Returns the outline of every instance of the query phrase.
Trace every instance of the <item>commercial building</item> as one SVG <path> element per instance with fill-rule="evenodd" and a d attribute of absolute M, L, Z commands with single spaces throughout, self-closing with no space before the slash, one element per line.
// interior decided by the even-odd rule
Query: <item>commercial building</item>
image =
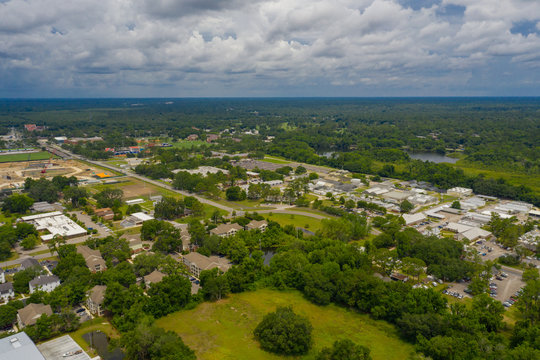
<path fill-rule="evenodd" d="M 232 266 L 230 262 L 224 257 L 212 256 L 208 257 L 199 253 L 195 252 L 190 253 L 182 256 L 183 263 L 187 266 L 191 274 L 199 278 L 201 271 L 217 268 L 222 272 L 226 272 Z"/>
<path fill-rule="evenodd" d="M 33 342 L 24 331 L 16 334 L 0 339 L 0 360 L 46 360 Z"/>
<path fill-rule="evenodd" d="M 85 260 L 87 266 L 91 272 L 98 272 L 103 271 L 107 269 L 106 264 L 104 260 L 101 255 L 100 251 L 91 249 L 88 246 L 82 245 L 77 247 L 77 252 L 82 255 Z"/>
<path fill-rule="evenodd" d="M 101 208 L 95 210 L 95 215 L 102 218 L 107 221 L 109 220 L 113 220 L 114 216 L 114 213 L 111 208 Z"/>
<path fill-rule="evenodd" d="M 403 214 L 402 216 L 405 221 L 405 225 L 409 226 L 412 225 L 420 223 L 426 220 L 427 220 L 427 218 L 424 213 L 420 212 L 419 213 L 413 214 Z"/>
<path fill-rule="evenodd" d="M 460 240 L 466 239 L 470 241 L 475 241 L 479 239 L 486 239 L 490 237 L 491 237 L 492 233 L 490 232 L 477 227 L 475 227 L 457 235 L 457 239 Z"/>
<path fill-rule="evenodd" d="M 104 310 L 102 307 L 107 286 L 103 285 L 97 285 L 90 289 L 87 293 L 86 305 L 88 309 L 93 315 L 98 316 L 102 316 Z"/>
<path fill-rule="evenodd" d="M 34 325 L 39 318 L 44 314 L 49 316 L 52 315 L 52 308 L 48 305 L 31 303 L 25 307 L 18 310 L 17 315 L 18 328 L 22 329 L 26 326 Z"/>
<path fill-rule="evenodd" d="M 38 231 L 48 231 L 50 234 L 41 235 L 41 239 L 44 241 L 50 241 L 57 235 L 68 239 L 86 235 L 87 231 L 72 220 L 59 211 L 40 214 L 22 217 L 21 220 L 27 223 L 34 225 Z"/>
<path fill-rule="evenodd" d="M 127 200 L 125 201 L 127 205 L 130 205 L 141 204 L 145 202 L 144 199 L 140 198 L 136 198 L 136 199 Z"/>
<path fill-rule="evenodd" d="M 146 221 L 155 219 L 154 218 L 154 217 L 142 212 L 138 212 L 132 214 L 126 219 L 121 222 L 121 226 L 124 227 L 131 227 L 141 225 Z"/>
<path fill-rule="evenodd" d="M 469 196 L 472 194 L 472 189 L 461 187 L 455 187 L 447 190 L 447 195 L 456 197 L 460 198 L 464 197 Z"/>
<path fill-rule="evenodd" d="M 215 228 L 211 230 L 210 231 L 211 234 L 216 235 L 221 237 L 225 237 L 234 235 L 238 231 L 243 230 L 243 228 L 239 225 L 235 223 L 231 223 L 233 224 L 221 224 Z"/>
<path fill-rule="evenodd" d="M 52 292 L 56 287 L 60 286 L 60 280 L 57 276 L 53 275 L 40 275 L 35 278 L 29 282 L 29 289 L 31 294 L 37 291 Z"/>

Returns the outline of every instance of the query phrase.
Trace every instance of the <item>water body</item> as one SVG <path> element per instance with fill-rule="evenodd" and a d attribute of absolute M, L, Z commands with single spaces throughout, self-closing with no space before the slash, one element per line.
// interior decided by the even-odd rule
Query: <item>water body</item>
<path fill-rule="evenodd" d="M 428 161 L 436 163 L 449 163 L 453 164 L 457 162 L 459 159 L 457 158 L 453 158 L 443 155 L 435 153 L 408 153 L 411 158 L 424 161 Z"/>
<path fill-rule="evenodd" d="M 83 339 L 97 351 L 100 357 L 104 360 L 123 360 L 125 356 L 120 348 L 116 348 L 109 352 L 108 343 L 108 339 L 105 333 L 98 331 L 87 333 L 82 335 Z"/>

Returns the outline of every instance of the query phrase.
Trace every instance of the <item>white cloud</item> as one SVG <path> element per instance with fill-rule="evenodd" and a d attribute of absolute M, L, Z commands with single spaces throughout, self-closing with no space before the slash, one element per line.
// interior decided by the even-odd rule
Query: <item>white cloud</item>
<path fill-rule="evenodd" d="M 484 88 L 487 94 L 507 92 L 520 86 L 525 80 L 532 81 L 534 92 L 540 93 L 540 75 L 531 75 L 530 68 L 540 66 L 540 40 L 537 34 L 522 35 L 509 32 L 515 22 L 537 21 L 540 13 L 540 2 L 533 0 L 459 0 L 425 1 L 409 7 L 415 1 L 381 0 L 218 0 L 144 0 L 76 0 L 69 2 L 54 0 L 12 0 L 0 3 L 0 80 L 0 96 L 23 95 L 40 96 L 76 93 L 108 96 L 265 95 L 395 95 L 395 88 L 406 95 L 438 94 L 465 94 L 475 80 L 474 91 Z M 514 84 L 502 84 L 496 80 L 502 61 L 515 80 Z M 453 6 L 464 6 L 465 12 L 449 18 L 443 10 Z M 482 78 L 473 78 L 481 70 Z"/>

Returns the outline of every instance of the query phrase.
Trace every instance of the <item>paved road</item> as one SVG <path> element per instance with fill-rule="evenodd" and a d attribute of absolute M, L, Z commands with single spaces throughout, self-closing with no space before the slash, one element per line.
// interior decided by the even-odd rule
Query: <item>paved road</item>
<path fill-rule="evenodd" d="M 47 147 L 55 150 L 55 151 L 63 153 L 67 157 L 88 162 L 89 163 L 109 169 L 126 175 L 151 184 L 185 196 L 191 196 L 197 198 L 202 203 L 227 211 L 229 214 L 236 210 L 230 207 L 193 194 L 188 192 L 175 189 L 171 186 L 135 173 L 130 170 L 117 167 L 100 161 L 89 160 L 79 155 L 70 152 L 55 145 L 50 145 Z M 236 211 L 237 215 L 242 215 L 244 211 Z"/>

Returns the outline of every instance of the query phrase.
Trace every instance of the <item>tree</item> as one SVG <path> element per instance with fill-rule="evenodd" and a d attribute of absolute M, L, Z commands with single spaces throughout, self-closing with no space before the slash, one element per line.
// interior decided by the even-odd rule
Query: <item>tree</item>
<path fill-rule="evenodd" d="M 317 354 L 316 360 L 371 360 L 370 349 L 364 346 L 358 345 L 348 339 L 343 340 L 338 340 L 334 342 L 331 348 L 326 347 L 322 349 L 318 355 Z"/>
<path fill-rule="evenodd" d="M 0 306 L 0 329 L 4 329 L 10 326 L 16 321 L 17 317 L 17 310 L 18 309 L 13 306 L 11 306 L 11 303 L 3 306 Z"/>
<path fill-rule="evenodd" d="M 34 200 L 28 196 L 24 194 L 13 194 L 5 199 L 1 209 L 4 211 L 8 211 L 12 213 L 20 213 L 22 214 L 27 212 L 34 202 Z"/>
<path fill-rule="evenodd" d="M 224 274 L 216 268 L 210 270 L 202 271 L 200 275 L 200 281 L 205 299 L 213 301 L 220 300 L 228 294 L 230 290 L 227 277 L 222 275 Z"/>
<path fill-rule="evenodd" d="M 459 200 L 455 200 L 451 205 L 451 208 L 456 209 L 461 209 L 461 205 Z"/>
<path fill-rule="evenodd" d="M 301 355 L 307 353 L 311 347 L 312 343 L 312 326 L 307 318 L 296 314 L 291 307 L 278 307 L 276 311 L 271 313 L 267 314 L 254 330 L 254 336 L 260 343 L 262 348 L 267 351 L 279 354 L 288 355 Z"/>
<path fill-rule="evenodd" d="M 37 276 L 42 273 L 42 268 L 35 266 L 16 273 L 13 277 L 13 286 L 15 291 L 19 293 L 28 293 L 29 291 L 28 283 Z"/>
<path fill-rule="evenodd" d="M 246 199 L 247 197 L 246 192 L 243 190 L 238 186 L 232 186 L 226 190 L 226 196 L 227 200 L 232 201 L 241 201 Z"/>
<path fill-rule="evenodd" d="M 402 269 L 405 273 L 417 278 L 418 281 L 419 277 L 423 272 L 424 267 L 426 266 L 425 262 L 420 259 L 408 257 L 404 257 L 406 258 L 401 259 L 402 263 Z"/>
<path fill-rule="evenodd" d="M 306 168 L 302 166 L 298 166 L 295 170 L 295 174 L 297 175 L 301 175 L 306 173 L 307 172 Z"/>
<path fill-rule="evenodd" d="M 181 200 L 177 200 L 172 197 L 163 197 L 162 200 L 155 205 L 155 214 L 154 214 L 156 218 L 161 218 L 171 220 L 176 218 L 184 214 L 184 202 Z"/>
<path fill-rule="evenodd" d="M 77 207 L 80 205 L 85 205 L 86 203 L 86 198 L 88 197 L 88 193 L 86 189 L 81 187 L 75 186 L 68 186 L 70 187 L 66 187 L 63 191 L 64 197 L 66 200 L 70 200 L 73 207 Z"/>
<path fill-rule="evenodd" d="M 410 202 L 407 200 L 403 200 L 400 205 L 400 209 L 401 213 L 407 213 L 413 209 L 414 209 L 414 205 Z"/>
<path fill-rule="evenodd" d="M 190 301 L 191 295 L 191 283 L 185 276 L 179 275 L 171 275 L 163 278 L 161 282 L 152 284 L 148 292 L 149 300 L 146 305 L 145 310 L 156 318 L 161 317 L 178 310 L 182 309 Z"/>
<path fill-rule="evenodd" d="M 97 201 L 99 207 L 103 208 L 107 207 L 114 208 L 118 208 L 122 205 L 123 193 L 122 189 L 106 189 L 94 195 L 94 197 Z"/>
<path fill-rule="evenodd" d="M 37 235 L 31 234 L 29 235 L 21 241 L 21 246 L 22 246 L 24 250 L 29 250 L 35 248 L 37 244 L 38 240 L 36 236 Z"/>

